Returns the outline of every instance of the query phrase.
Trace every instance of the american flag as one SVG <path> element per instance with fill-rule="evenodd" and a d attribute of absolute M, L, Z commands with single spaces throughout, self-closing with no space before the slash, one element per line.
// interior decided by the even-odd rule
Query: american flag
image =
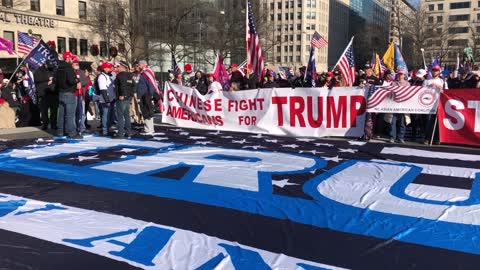
<path fill-rule="evenodd" d="M 26 33 L 22 32 L 18 32 L 18 53 L 21 54 L 28 54 L 33 48 L 38 41 L 38 39 L 34 36 L 32 36 Z"/>
<path fill-rule="evenodd" d="M 391 96 L 394 102 L 400 103 L 407 101 L 417 94 L 420 89 L 422 89 L 422 86 L 388 86 L 384 87 L 372 86 L 369 89 L 369 96 L 368 100 L 367 109 L 373 108 L 377 106 L 388 97 Z"/>
<path fill-rule="evenodd" d="M 247 60 L 246 60 L 242 62 L 238 67 L 239 72 L 244 76 L 245 76 L 247 67 Z"/>
<path fill-rule="evenodd" d="M 328 44 L 327 40 L 323 37 L 316 31 L 315 32 L 311 40 L 311 45 L 319 49 L 321 49 L 328 45 Z"/>
<path fill-rule="evenodd" d="M 172 71 L 174 75 L 176 75 L 182 72 L 181 71 L 181 70 L 178 65 L 175 58 L 175 56 L 172 52 L 171 56 L 172 66 L 171 71 Z"/>
<path fill-rule="evenodd" d="M 155 77 L 155 75 L 153 71 L 148 66 L 142 71 L 141 75 L 144 76 L 147 81 L 154 87 L 155 91 L 156 94 L 161 96 L 162 93 L 160 91 L 158 87 L 158 83 Z M 157 103 L 157 104 L 159 108 L 160 112 L 163 112 L 163 105 L 162 98 L 160 98 Z"/>
<path fill-rule="evenodd" d="M 352 42 L 353 42 L 353 38 L 352 38 L 346 49 L 340 58 L 337 64 L 338 67 L 342 75 L 342 76 L 345 80 L 346 85 L 344 86 L 351 86 L 354 84 L 355 80 L 355 71 L 356 73 L 354 58 Z"/>
<path fill-rule="evenodd" d="M 264 73 L 264 63 L 261 48 L 259 37 L 255 26 L 253 13 L 251 5 L 249 1 L 247 2 L 246 27 L 246 31 L 247 53 L 247 63 L 252 66 L 253 73 L 257 74 L 258 78 L 262 78 Z"/>

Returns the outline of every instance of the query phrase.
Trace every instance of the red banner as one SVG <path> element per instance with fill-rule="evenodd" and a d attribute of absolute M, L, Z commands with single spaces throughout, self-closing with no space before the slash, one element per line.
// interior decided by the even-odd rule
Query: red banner
<path fill-rule="evenodd" d="M 446 90 L 441 96 L 441 101 L 438 110 L 438 116 L 440 132 L 440 141 L 445 143 L 473 145 L 480 146 L 480 89 L 457 89 L 453 90 Z"/>

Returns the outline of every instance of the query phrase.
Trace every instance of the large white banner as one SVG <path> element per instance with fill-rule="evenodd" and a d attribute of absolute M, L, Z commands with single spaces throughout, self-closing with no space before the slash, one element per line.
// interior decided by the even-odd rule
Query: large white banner
<path fill-rule="evenodd" d="M 292 136 L 310 136 L 314 137 L 333 136 L 359 137 L 363 135 L 366 107 L 365 90 L 360 88 L 335 88 L 331 90 L 323 88 L 284 88 L 262 89 L 233 92 L 216 92 L 203 96 L 193 89 L 174 84 L 167 83 L 164 90 L 165 95 L 164 100 L 165 110 L 162 116 L 162 122 L 184 127 L 205 129 L 234 131 Z"/>
<path fill-rule="evenodd" d="M 439 90 L 432 88 L 417 86 L 398 86 L 378 87 L 374 86 L 369 89 L 369 95 L 367 109 L 368 112 L 381 113 L 395 113 L 418 114 L 436 114 L 440 94 Z"/>

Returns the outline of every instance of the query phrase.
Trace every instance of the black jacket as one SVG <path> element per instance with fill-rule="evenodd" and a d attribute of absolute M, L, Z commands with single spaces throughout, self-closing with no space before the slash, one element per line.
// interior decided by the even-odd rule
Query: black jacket
<path fill-rule="evenodd" d="M 202 75 L 203 76 L 199 79 L 195 77 L 194 76 L 190 82 L 191 86 L 196 88 L 199 93 L 203 95 L 207 94 L 208 90 L 208 84 L 206 76 Z"/>
<path fill-rule="evenodd" d="M 263 88 L 277 88 L 278 86 L 277 82 L 275 81 L 267 81 L 263 86 Z"/>
<path fill-rule="evenodd" d="M 354 85 L 354 86 L 358 86 L 362 84 L 379 85 L 383 84 L 382 83 L 382 81 L 375 76 L 374 75 L 368 76 L 365 74 L 363 75 L 358 77 L 355 82 Z"/>
<path fill-rule="evenodd" d="M 230 79 L 230 82 L 233 83 L 239 83 L 237 84 L 241 87 L 243 84 L 244 86 L 244 78 L 241 72 L 237 70 L 237 71 L 232 72 Z"/>
<path fill-rule="evenodd" d="M 48 86 L 49 78 L 54 76 L 54 73 L 44 66 L 41 66 L 34 74 L 34 78 L 38 97 L 39 96 L 44 96 L 53 92 L 54 90 L 54 86 L 53 84 L 49 85 Z"/>
<path fill-rule="evenodd" d="M 253 73 L 251 75 L 250 73 L 248 80 L 246 77 L 245 79 L 245 83 L 246 89 L 256 89 L 261 88 L 260 82 L 259 82 L 257 74 Z"/>
<path fill-rule="evenodd" d="M 55 75 L 55 91 L 58 92 L 71 92 L 71 93 L 75 92 L 77 84 L 77 78 L 74 70 L 71 64 L 66 63 L 65 61 L 61 61 Z"/>
<path fill-rule="evenodd" d="M 135 89 L 135 83 L 133 78 L 133 74 L 125 71 L 124 71 L 117 74 L 114 82 L 115 90 L 115 95 L 118 100 L 118 96 L 123 96 L 128 98 L 133 97 L 136 90 Z"/>

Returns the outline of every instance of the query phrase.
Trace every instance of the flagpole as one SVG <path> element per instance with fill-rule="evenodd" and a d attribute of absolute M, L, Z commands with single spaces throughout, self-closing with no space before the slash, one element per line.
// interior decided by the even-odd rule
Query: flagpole
<path fill-rule="evenodd" d="M 339 59 L 335 65 L 332 70 L 335 70 L 336 66 L 339 64 L 340 60 L 346 52 L 348 48 L 349 48 L 353 41 L 354 37 L 353 35 L 350 41 L 346 47 L 344 51 L 341 55 Z"/>
<path fill-rule="evenodd" d="M 246 52 L 247 66 L 251 63 L 250 58 L 249 52 L 248 49 L 249 49 L 248 45 L 248 41 L 249 33 L 248 34 L 249 26 L 248 28 L 249 21 L 248 17 L 249 9 L 249 4 L 248 6 L 249 1 L 247 0 L 246 1 L 246 13 L 245 11 L 246 17 L 246 22 L 245 20 L 246 26 L 245 24 L 246 30 Z M 262 80 L 262 78 L 259 78 L 259 80 Z"/>
<path fill-rule="evenodd" d="M 308 69 L 311 59 L 313 55 L 313 52 L 314 48 L 311 44 L 310 46 L 310 50 L 309 57 L 306 68 L 304 76 L 304 80 L 306 80 L 307 75 L 308 71 Z"/>
<path fill-rule="evenodd" d="M 9 84 L 13 78 L 18 70 L 31 53 L 35 47 L 33 48 L 29 51 L 29 52 L 22 60 L 20 64 L 18 64 L 15 70 L 12 74 L 12 75 L 9 80 Z"/>

